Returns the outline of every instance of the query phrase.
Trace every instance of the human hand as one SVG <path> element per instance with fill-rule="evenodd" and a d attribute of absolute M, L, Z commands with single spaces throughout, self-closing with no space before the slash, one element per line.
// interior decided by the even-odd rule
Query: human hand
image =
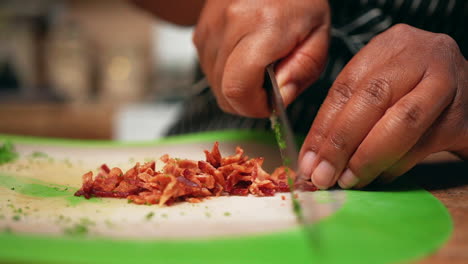
<path fill-rule="evenodd" d="M 428 32 L 401 24 L 395 26 L 376 37 L 349 62 L 334 82 L 310 130 L 301 150 L 301 170 L 304 175 L 310 175 L 314 184 L 323 189 L 331 187 L 337 182 L 343 188 L 359 188 L 364 187 L 379 176 L 385 182 L 390 181 L 406 172 L 431 153 L 442 151 L 450 151 L 466 159 L 468 158 L 468 63 L 461 53 L 455 41 L 447 35 Z"/>
<path fill-rule="evenodd" d="M 328 1 L 324 0 L 312 0 L 308 1 L 296 0 L 253 0 L 249 1 L 233 0 L 207 0 L 201 14 L 195 30 L 193 40 L 198 52 L 201 66 L 216 96 L 218 104 L 224 111 L 251 117 L 267 117 L 270 113 L 268 107 L 267 98 L 263 85 L 265 69 L 269 64 L 281 59 L 280 63 L 276 67 L 276 74 L 281 94 L 286 105 L 292 102 L 299 93 L 318 78 L 325 64 L 329 38 L 330 20 Z"/>

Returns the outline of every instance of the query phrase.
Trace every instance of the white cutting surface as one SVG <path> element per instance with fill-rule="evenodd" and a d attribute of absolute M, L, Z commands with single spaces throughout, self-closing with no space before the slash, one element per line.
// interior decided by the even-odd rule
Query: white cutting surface
<path fill-rule="evenodd" d="M 73 205 L 64 197 L 50 197 L 44 198 L 24 195 L 0 186 L 0 224 L 0 228 L 8 228 L 17 232 L 40 233 L 55 235 L 61 235 L 85 222 L 88 235 L 95 236 L 141 238 L 190 238 L 241 235 L 285 230 L 296 226 L 295 218 L 292 212 L 289 194 L 284 193 L 271 197 L 222 197 L 212 198 L 197 204 L 180 203 L 167 207 L 128 204 L 125 199 L 104 199 L 98 202 L 81 202 Z M 16 145 L 22 158 L 14 163 L 0 166 L 0 174 L 37 179 L 45 182 L 78 188 L 81 184 L 81 176 L 85 171 L 94 170 L 101 164 L 106 162 L 110 167 L 115 166 L 129 168 L 137 161 L 155 159 L 166 153 L 174 157 L 196 159 L 204 159 L 203 149 L 211 149 L 212 143 L 197 143 L 195 144 L 170 144 L 154 146 L 128 147 L 84 147 L 29 145 Z M 345 200 L 343 191 L 321 191 L 301 194 L 300 199 L 307 200 L 307 205 L 314 204 L 312 213 L 315 220 L 328 216 L 337 210 Z M 232 154 L 236 145 L 241 145 L 250 157 L 261 156 L 265 157 L 265 169 L 270 172 L 280 162 L 278 153 L 274 146 L 248 142 L 222 142 L 220 147 L 222 154 Z M 35 151 L 45 152 L 49 158 L 26 158 Z M 21 215 L 20 220 L 14 219 L 15 215 Z M 20 208 L 24 211 L 20 214 L 16 211 Z"/>

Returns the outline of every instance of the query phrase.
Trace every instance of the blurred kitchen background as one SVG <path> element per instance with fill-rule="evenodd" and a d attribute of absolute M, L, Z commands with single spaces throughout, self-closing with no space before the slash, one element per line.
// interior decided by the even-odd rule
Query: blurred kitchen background
<path fill-rule="evenodd" d="M 191 42 L 192 29 L 174 26 L 159 20 L 125 0 L 0 0 L 0 133 L 53 137 L 91 139 L 146 140 L 161 137 L 180 111 L 181 103 L 191 93 L 190 86 L 195 82 L 196 52 Z"/>

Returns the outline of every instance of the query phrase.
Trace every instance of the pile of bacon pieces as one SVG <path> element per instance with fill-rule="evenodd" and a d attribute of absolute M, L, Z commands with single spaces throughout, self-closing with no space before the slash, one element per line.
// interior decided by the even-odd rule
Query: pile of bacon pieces
<path fill-rule="evenodd" d="M 138 204 L 149 204 L 170 205 L 175 202 L 184 201 L 196 203 L 207 197 L 225 195 L 239 195 L 244 196 L 251 194 L 258 196 L 272 196 L 277 192 L 289 192 L 287 172 L 294 179 L 297 175 L 291 170 L 283 166 L 276 169 L 273 173 L 269 174 L 262 169 L 263 158 L 249 158 L 240 147 L 236 147 L 236 152 L 233 156 L 222 157 L 219 150 L 219 143 L 216 141 L 211 152 L 205 150 L 206 161 L 198 161 L 183 159 L 171 158 L 166 154 L 159 159 L 165 164 L 160 170 L 156 170 L 156 161 L 151 161 L 142 165 L 138 163 L 124 174 L 120 168 L 110 169 L 105 163 L 100 167 L 98 175 L 93 180 L 93 173 L 89 172 L 83 175 L 83 187 L 74 194 L 78 196 L 84 196 L 85 198 L 98 197 L 126 198 L 131 202 Z M 309 182 L 307 190 L 312 191 L 317 189 Z"/>

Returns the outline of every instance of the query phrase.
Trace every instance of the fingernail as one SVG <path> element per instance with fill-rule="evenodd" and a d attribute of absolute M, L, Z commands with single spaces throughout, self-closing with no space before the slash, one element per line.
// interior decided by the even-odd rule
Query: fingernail
<path fill-rule="evenodd" d="M 339 186 L 344 189 L 348 189 L 353 187 L 359 182 L 359 178 L 356 177 L 352 171 L 348 168 L 341 176 L 338 181 Z"/>
<path fill-rule="evenodd" d="M 299 173 L 309 178 L 311 177 L 312 169 L 312 165 L 313 167 L 316 158 L 316 154 L 315 153 L 311 151 L 307 151 L 304 155 L 301 162 L 299 170 Z"/>
<path fill-rule="evenodd" d="M 279 90 L 283 100 L 283 102 L 288 103 L 292 102 L 297 93 L 297 88 L 295 84 L 291 83 L 290 83 L 283 86 L 281 86 Z"/>
<path fill-rule="evenodd" d="M 335 172 L 335 168 L 328 161 L 324 160 L 320 162 L 320 163 L 314 171 L 312 175 L 312 181 L 318 188 L 322 189 L 326 189 L 330 187 L 333 183 L 333 180 Z"/>

